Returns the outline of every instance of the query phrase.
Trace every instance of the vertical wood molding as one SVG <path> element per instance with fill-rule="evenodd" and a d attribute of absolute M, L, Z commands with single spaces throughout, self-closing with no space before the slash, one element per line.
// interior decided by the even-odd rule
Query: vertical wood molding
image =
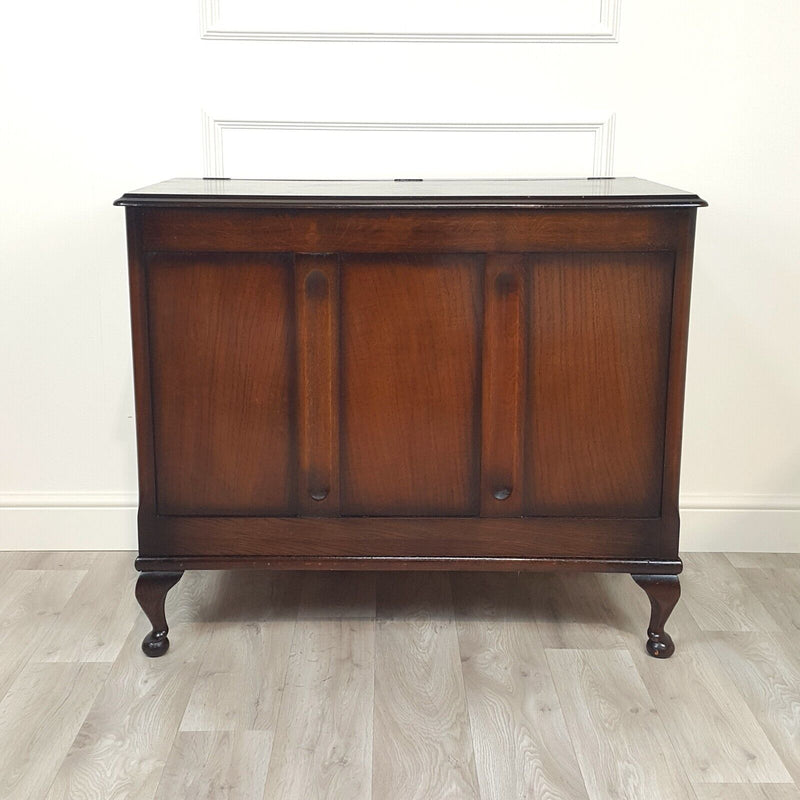
<path fill-rule="evenodd" d="M 667 389 L 665 406 L 666 416 L 661 515 L 673 519 L 673 535 L 677 542 L 679 535 L 679 496 L 684 406 L 683 401 L 686 376 L 691 286 L 696 218 L 696 210 L 681 212 L 680 227 L 680 243 L 674 255 L 673 276 L 673 289 L 669 356 Z"/>
<path fill-rule="evenodd" d="M 521 516 L 524 508 L 523 485 L 524 421 L 525 405 L 527 325 L 524 256 L 520 254 L 489 254 L 486 259 L 484 285 L 483 365 L 482 388 L 481 516 Z"/>
<path fill-rule="evenodd" d="M 463 122 L 389 122 L 367 121 L 305 121 L 221 118 L 201 111 L 204 163 L 204 176 L 210 178 L 225 178 L 224 133 L 228 130 L 246 130 L 355 131 L 379 133 L 385 131 L 433 132 L 450 134 L 457 133 L 525 133 L 538 134 L 545 133 L 554 135 L 587 132 L 593 133 L 593 152 L 592 177 L 613 176 L 613 168 L 615 137 L 615 117 L 614 113 L 599 118 L 595 115 L 588 115 L 586 120 L 481 123 Z"/>
<path fill-rule="evenodd" d="M 274 31 L 254 27 L 242 29 L 229 28 L 224 25 L 220 6 L 221 0 L 199 0 L 200 37 L 209 40 L 238 40 L 358 42 L 404 42 L 457 43 L 461 42 L 496 43 L 617 43 L 619 36 L 619 25 L 622 0 L 598 0 L 599 24 L 559 31 L 489 32 L 485 33 L 465 32 L 399 32 L 387 31 L 377 32 L 357 31 L 347 32 L 313 31 Z"/>
<path fill-rule="evenodd" d="M 339 511 L 339 267 L 337 255 L 299 255 L 295 257 L 295 290 L 297 353 L 298 450 L 299 456 L 298 487 L 298 513 L 316 516 L 338 515 Z"/>

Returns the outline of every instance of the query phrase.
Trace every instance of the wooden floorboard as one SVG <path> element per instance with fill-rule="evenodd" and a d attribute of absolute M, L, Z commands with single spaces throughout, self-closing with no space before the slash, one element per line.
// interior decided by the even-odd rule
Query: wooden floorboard
<path fill-rule="evenodd" d="M 376 640 L 373 770 L 373 797 L 404 798 L 408 800 L 444 800 L 448 798 L 479 799 L 471 730 L 464 686 L 448 573 L 393 573 L 379 580 Z"/>
<path fill-rule="evenodd" d="M 330 576 L 307 573 L 289 655 L 274 741 L 263 794 L 264 800 L 312 800 L 337 797 L 367 800 L 371 797 L 373 689 L 375 653 L 374 584 L 357 577 L 356 584 L 363 589 L 356 593 L 357 614 L 340 600 L 327 607 L 319 601 L 325 587 L 330 588 Z M 373 611 L 364 617 L 364 608 Z"/>
<path fill-rule="evenodd" d="M 781 629 L 778 621 L 771 616 L 748 586 L 740 571 L 733 567 L 728 560 L 709 553 L 693 553 L 687 555 L 682 580 L 682 600 L 703 631 L 756 631 Z"/>
<path fill-rule="evenodd" d="M 539 631 L 532 617 L 527 594 L 520 578 L 514 574 L 497 573 L 480 575 L 453 574 L 453 583 L 457 629 L 481 799 L 486 800 L 505 800 L 509 798 L 549 798 L 553 800 L 585 800 L 587 793 L 557 695 Z"/>
<path fill-rule="evenodd" d="M 155 796 L 156 800 L 245 800 L 262 797 L 272 743 L 272 735 L 268 730 L 238 731 L 182 731 L 178 733 L 161 776 Z"/>
<path fill-rule="evenodd" d="M 800 800 L 800 790 L 793 784 L 708 784 L 696 787 L 697 800 Z"/>
<path fill-rule="evenodd" d="M 656 800 L 694 797 L 691 785 L 654 703 L 638 673 L 628 650 L 550 650 L 546 652 L 568 727 L 591 800 L 603 800 L 607 798 L 649 797 Z"/>
<path fill-rule="evenodd" d="M 87 564 L 87 572 L 60 613 L 58 624 L 52 625 L 31 659 L 38 661 L 65 662 L 112 662 L 116 659 L 139 616 L 136 606 L 128 601 L 134 589 L 136 574 L 132 567 L 131 553 L 106 553 Z"/>
<path fill-rule="evenodd" d="M 0 704 L 0 795 L 4 800 L 40 798 L 47 792 L 109 671 L 110 664 L 88 663 L 53 664 L 29 662 L 21 671 Z"/>
<path fill-rule="evenodd" d="M 344 573 L 188 572 L 168 597 L 171 649 L 164 659 L 147 660 L 138 646 L 149 627 L 133 598 L 133 553 L 0 553 L 0 798 L 259 800 L 539 800 L 650 800 L 800 800 L 800 554 L 688 554 L 682 581 L 685 591 L 667 627 L 678 646 L 672 660 L 654 661 L 643 651 L 649 610 L 646 594 L 625 574 Z"/>
<path fill-rule="evenodd" d="M 0 593 L 0 698 L 4 697 L 12 683 L 56 625 L 60 623 L 59 615 L 65 608 L 76 589 L 87 573 L 83 570 L 37 570 L 16 570 L 5 582 Z M 83 635 L 79 630 L 73 630 L 73 635 Z"/>
<path fill-rule="evenodd" d="M 781 758 L 793 781 L 800 786 L 800 657 L 798 653 L 798 634 L 793 633 L 751 633 L 717 634 L 709 644 L 746 701 L 752 713 Z"/>

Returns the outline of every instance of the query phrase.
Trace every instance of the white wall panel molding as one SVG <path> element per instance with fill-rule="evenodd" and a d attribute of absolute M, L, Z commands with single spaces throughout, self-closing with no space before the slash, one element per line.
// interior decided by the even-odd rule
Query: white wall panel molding
<path fill-rule="evenodd" d="M 562 0 L 558 3 L 530 0 L 526 2 L 482 3 L 443 3 L 438 10 L 423 1 L 400 4 L 376 4 L 361 0 L 350 0 L 334 4 L 320 0 L 291 3 L 279 8 L 274 5 L 243 0 L 200 0 L 200 30 L 202 39 L 291 41 L 431 42 L 436 43 L 478 42 L 493 43 L 615 43 L 618 39 L 621 0 Z M 306 28 L 307 20 L 315 20 L 312 30 Z"/>
<path fill-rule="evenodd" d="M 0 495 L 0 548 L 135 548 L 135 448 L 123 213 L 109 204 L 124 191 L 175 175 L 201 174 L 199 108 L 213 112 L 205 125 L 207 175 L 235 175 L 254 151 L 262 165 L 293 173 L 309 144 L 313 170 L 328 163 L 340 142 L 390 146 L 402 138 L 404 152 L 385 155 L 407 170 L 432 159 L 424 147 L 459 148 L 446 164 L 460 166 L 475 142 L 498 141 L 511 152 L 496 154 L 504 169 L 527 169 L 549 149 L 572 154 L 586 172 L 632 174 L 699 192 L 711 205 L 698 214 L 683 464 L 682 543 L 687 549 L 796 550 L 800 547 L 800 513 L 796 427 L 800 390 L 796 353 L 800 330 L 796 299 L 800 294 L 800 198 L 792 169 L 800 101 L 797 3 L 777 0 L 737 7 L 722 19 L 718 4 L 679 0 L 668 5 L 627 0 L 409 0 L 401 4 L 304 0 L 280 4 L 254 0 L 201 0 L 158 5 L 158 23 L 120 3 L 106 3 L 74 26 L 74 3 L 50 3 L 44 31 L 40 3 L 6 3 L 0 71 L 15 78 L 5 96 L 0 165 L 7 190 L 0 199 L 1 325 L 8 345 L 0 349 L 4 384 L 0 391 L 0 489 L 18 493 Z M 417 130 L 366 130 L 266 129 L 264 120 L 365 119 L 381 120 L 570 123 L 572 133 L 548 133 L 539 125 L 519 133 Z M 161 60 L 121 58 L 114 71 L 96 67 L 143 47 L 169 53 L 180 69 L 166 81 Z M 615 148 L 612 126 L 596 127 L 614 110 L 620 123 Z M 64 125 L 65 112 L 81 107 L 81 125 Z M 575 131 L 574 122 L 593 123 L 598 133 Z M 261 124 L 255 131 L 235 127 L 236 120 Z M 490 154 L 481 150 L 477 159 L 491 167 Z M 70 486 L 96 493 L 75 495 Z"/>
<path fill-rule="evenodd" d="M 281 174 L 270 171 L 265 174 L 254 172 L 256 160 L 251 155 L 246 160 L 249 170 L 247 174 L 229 174 L 225 153 L 228 134 L 249 131 L 264 134 L 292 131 L 304 135 L 311 133 L 334 133 L 401 134 L 405 135 L 417 133 L 450 136 L 466 134 L 479 135 L 479 141 L 486 142 L 486 136 L 499 137 L 505 134 L 520 136 L 574 137 L 574 144 L 564 142 L 561 157 L 574 164 L 572 175 L 599 177 L 613 175 L 615 114 L 572 119 L 521 122 L 410 122 L 366 121 L 303 121 L 221 118 L 202 112 L 205 177 L 292 177 L 292 170 L 280 159 Z M 569 177 L 562 165 L 544 172 L 548 154 L 540 153 L 542 164 L 537 167 L 536 155 L 543 149 L 533 138 L 527 143 L 527 158 L 520 159 L 517 177 L 534 177 L 538 175 L 523 174 L 527 165 L 542 177 Z M 404 175 L 383 173 L 380 177 L 409 177 Z M 583 172 L 574 171 L 579 163 L 587 165 Z M 465 168 L 460 175 L 479 176 Z M 294 177 L 327 177 L 318 175 L 307 176 L 294 173 Z M 262 152 L 270 151 L 265 139 Z M 350 177 L 378 177 L 359 174 Z M 439 173 L 435 177 L 450 177 Z M 349 177 L 340 173 L 336 177 Z"/>

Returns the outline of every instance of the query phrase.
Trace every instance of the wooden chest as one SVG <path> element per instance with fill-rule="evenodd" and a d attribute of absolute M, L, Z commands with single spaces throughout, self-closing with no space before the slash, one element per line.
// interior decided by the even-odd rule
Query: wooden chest
<path fill-rule="evenodd" d="M 137 596 L 154 627 L 142 646 L 149 655 L 162 655 L 169 646 L 163 600 L 184 570 L 247 567 L 322 569 L 604 570 L 632 573 L 653 604 L 647 650 L 663 658 L 675 649 L 663 626 L 679 595 L 678 490 L 690 279 L 697 196 L 634 178 L 543 181 L 288 181 L 172 180 L 125 195 L 116 202 L 127 207 L 140 493 Z"/>

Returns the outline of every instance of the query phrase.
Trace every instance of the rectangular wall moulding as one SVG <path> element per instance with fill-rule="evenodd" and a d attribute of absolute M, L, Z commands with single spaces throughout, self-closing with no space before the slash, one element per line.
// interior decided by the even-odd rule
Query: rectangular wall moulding
<path fill-rule="evenodd" d="M 401 3 L 375 3 L 368 0 L 349 0 L 337 3 L 327 3 L 322 0 L 304 0 L 294 3 L 266 4 L 258 0 L 201 0 L 200 11 L 201 37 L 208 39 L 248 39 L 304 41 L 519 42 L 591 42 L 612 43 L 617 41 L 621 0 L 565 0 L 555 3 L 544 0 L 498 0 L 494 2 L 443 0 L 434 4 L 417 0 Z"/>
<path fill-rule="evenodd" d="M 599 177 L 613 174 L 614 114 L 584 113 L 529 122 L 403 122 L 351 121 L 300 121 L 251 118 L 233 119 L 203 114 L 205 166 L 205 177 L 292 179 L 312 179 L 463 178 L 467 173 L 472 178 Z"/>

